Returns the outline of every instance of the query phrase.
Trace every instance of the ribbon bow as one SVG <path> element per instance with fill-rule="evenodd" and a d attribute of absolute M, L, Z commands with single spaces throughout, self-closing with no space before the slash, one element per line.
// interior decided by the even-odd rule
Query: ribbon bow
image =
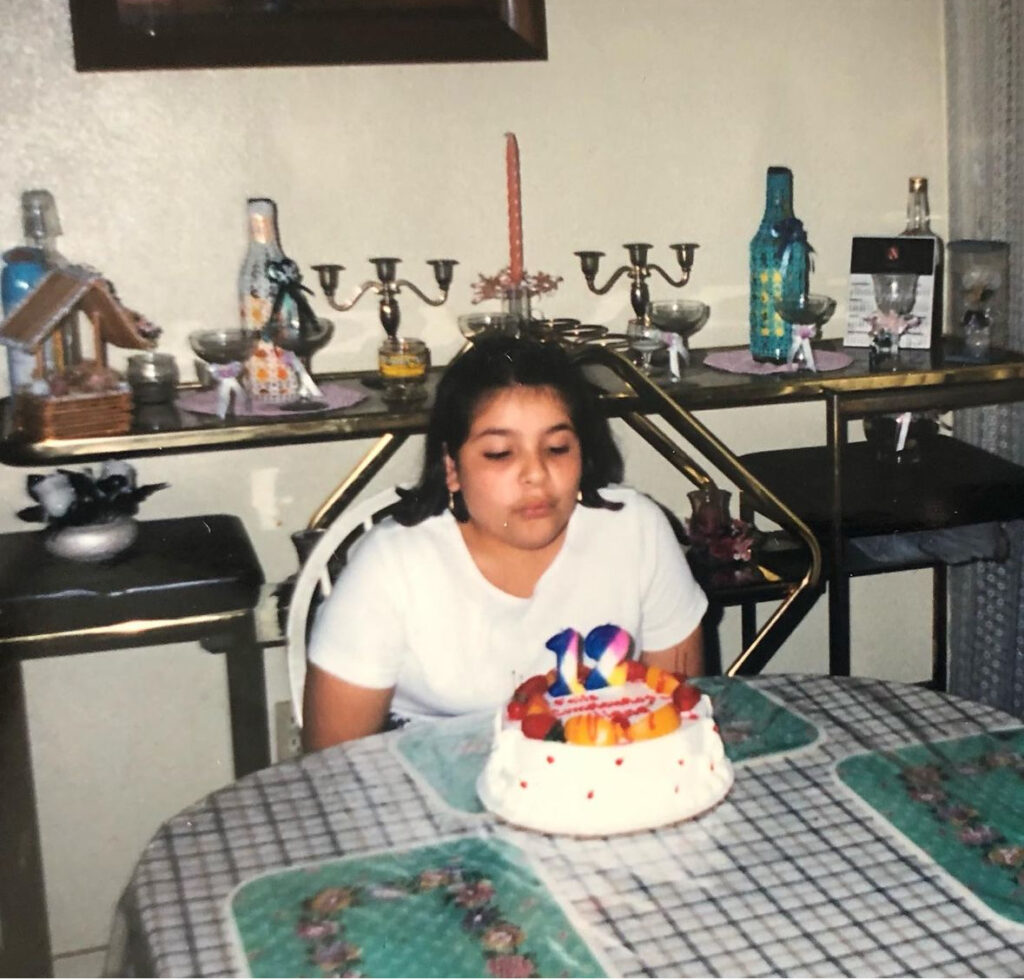
<path fill-rule="evenodd" d="M 302 278 L 298 265 L 288 257 L 267 263 L 267 277 L 274 288 L 274 301 L 264 330 L 266 334 L 266 326 L 273 322 L 280 310 L 286 297 L 291 299 L 295 305 L 298 314 L 300 335 L 304 337 L 317 328 L 317 318 L 304 294 L 314 292 L 302 284 Z"/>

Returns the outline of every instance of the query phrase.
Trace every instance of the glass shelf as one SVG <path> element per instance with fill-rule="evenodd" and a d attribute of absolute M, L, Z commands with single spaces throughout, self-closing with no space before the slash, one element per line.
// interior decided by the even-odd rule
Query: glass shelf
<path fill-rule="evenodd" d="M 842 370 L 817 374 L 805 371 L 759 376 L 732 374 L 704 366 L 703 358 L 711 349 L 693 351 L 693 364 L 684 370 L 681 380 L 663 385 L 663 390 L 679 405 L 691 411 L 820 400 L 835 394 L 844 401 L 846 415 L 928 408 L 944 409 L 1024 399 L 1024 356 L 1009 351 L 987 364 L 944 363 L 925 350 L 901 353 L 901 371 L 870 372 L 866 349 L 843 348 L 838 340 L 819 344 L 821 349 L 844 350 L 853 357 L 853 364 Z M 13 431 L 10 398 L 0 400 L 0 463 L 15 467 L 92 461 L 109 458 L 373 438 L 389 433 L 412 435 L 424 431 L 441 367 L 429 373 L 427 399 L 418 405 L 398 410 L 383 403 L 375 371 L 331 373 L 317 376 L 317 382 L 335 382 L 361 390 L 367 397 L 353 407 L 300 415 L 284 412 L 275 417 L 220 418 L 178 410 L 174 419 L 160 418 L 157 429 L 146 425 L 146 409 L 137 414 L 134 430 L 125 435 L 29 442 Z M 645 411 L 644 400 L 603 366 L 587 368 L 610 417 Z M 179 394 L 197 390 L 195 383 L 179 387 Z"/>

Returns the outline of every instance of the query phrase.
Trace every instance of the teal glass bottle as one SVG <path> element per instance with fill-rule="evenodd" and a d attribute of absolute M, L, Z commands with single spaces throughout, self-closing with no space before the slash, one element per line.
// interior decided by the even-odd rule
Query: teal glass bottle
<path fill-rule="evenodd" d="M 750 244 L 750 299 L 749 310 L 750 350 L 754 360 L 781 364 L 786 362 L 792 345 L 792 325 L 783 320 L 776 310 L 776 302 L 781 296 L 794 303 L 807 292 L 810 247 L 802 224 L 793 214 L 793 174 L 788 168 L 773 166 L 767 170 L 765 210 L 759 226 Z"/>

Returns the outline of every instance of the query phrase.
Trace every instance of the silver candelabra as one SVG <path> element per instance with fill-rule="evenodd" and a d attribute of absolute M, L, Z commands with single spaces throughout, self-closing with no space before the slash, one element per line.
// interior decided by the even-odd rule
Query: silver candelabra
<path fill-rule="evenodd" d="M 396 278 L 396 268 L 401 259 L 393 257 L 378 257 L 369 259 L 376 269 L 377 278 L 365 281 L 348 300 L 340 303 L 335 300 L 340 274 L 346 267 L 336 264 L 320 264 L 311 266 L 318 274 L 320 284 L 329 305 L 336 311 L 345 312 L 353 308 L 366 293 L 371 291 L 379 295 L 379 315 L 381 324 L 389 337 L 395 339 L 400 321 L 400 311 L 397 297 L 403 288 L 407 288 L 430 306 L 440 306 L 446 301 L 453 277 L 454 266 L 459 263 L 452 259 L 438 259 L 426 260 L 432 269 L 440 295 L 436 298 L 431 298 L 409 280 Z"/>
<path fill-rule="evenodd" d="M 629 255 L 629 263 L 618 268 L 603 286 L 598 287 L 595 283 L 601 259 L 606 253 L 599 251 L 576 251 L 586 283 L 591 292 L 600 295 L 606 294 L 622 276 L 628 274 L 631 280 L 630 301 L 635 317 L 646 324 L 650 322 L 649 304 L 650 300 L 647 280 L 652 272 L 658 272 L 671 286 L 680 287 L 688 282 L 694 258 L 694 252 L 699 246 L 695 243 L 676 243 L 669 247 L 674 250 L 682 274 L 676 281 L 661 266 L 648 262 L 647 255 L 652 245 L 645 243 L 628 243 L 624 245 Z"/>

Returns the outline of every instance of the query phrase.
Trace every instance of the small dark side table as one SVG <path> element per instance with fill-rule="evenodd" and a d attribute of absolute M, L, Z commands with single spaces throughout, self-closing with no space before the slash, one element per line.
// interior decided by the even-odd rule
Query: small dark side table
<path fill-rule="evenodd" d="M 263 656 L 257 637 L 254 612 L 265 579 L 241 520 L 222 514 L 140 522 L 137 542 L 118 557 L 102 563 L 78 563 L 56 558 L 46 551 L 39 530 L 0 535 L 0 917 L 4 935 L 0 950 L 0 975 L 48 975 L 51 965 L 41 858 L 21 664 L 23 660 L 198 640 L 206 651 L 225 654 L 235 777 L 239 777 L 271 763 Z"/>

